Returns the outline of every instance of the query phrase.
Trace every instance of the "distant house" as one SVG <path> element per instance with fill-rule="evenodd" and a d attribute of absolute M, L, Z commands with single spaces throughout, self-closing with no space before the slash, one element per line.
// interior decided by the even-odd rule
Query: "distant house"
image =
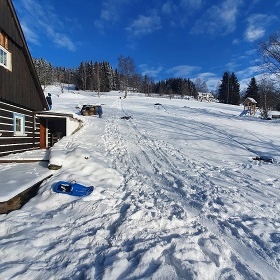
<path fill-rule="evenodd" d="M 255 114 L 257 101 L 254 99 L 250 97 L 247 97 L 244 101 L 243 103 L 244 107 L 244 112 L 245 110 L 249 112 L 250 115 L 254 115 Z"/>
<path fill-rule="evenodd" d="M 212 93 L 206 93 L 198 92 L 198 93 L 197 97 L 198 101 L 206 101 L 210 102 L 215 100 L 215 98 Z"/>
<path fill-rule="evenodd" d="M 1 0 L 0 3 L 0 156 L 15 152 L 19 152 L 36 148 L 40 148 L 40 135 L 42 138 L 43 128 L 42 122 L 40 130 L 40 120 L 36 114 L 37 111 L 44 111 L 49 109 L 41 86 L 25 39 L 17 16 L 11 0 Z"/>

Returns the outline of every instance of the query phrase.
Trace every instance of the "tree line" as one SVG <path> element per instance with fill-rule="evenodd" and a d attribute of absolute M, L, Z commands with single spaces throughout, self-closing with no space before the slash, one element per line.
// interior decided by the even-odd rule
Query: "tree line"
<path fill-rule="evenodd" d="M 88 62 L 81 62 L 78 68 L 73 69 L 62 67 L 53 67 L 51 63 L 42 58 L 37 59 L 33 59 L 34 64 L 39 77 L 40 82 L 44 89 L 45 89 L 47 85 L 55 84 L 60 85 L 63 92 L 65 84 L 74 84 L 77 90 L 94 91 L 100 95 L 100 92 L 121 91 L 125 92 L 125 98 L 128 91 L 136 91 L 150 95 L 153 93 L 161 95 L 167 95 L 171 96 L 175 95 L 186 96 L 197 96 L 197 90 L 195 84 L 190 79 L 176 78 L 170 78 L 162 81 L 154 82 L 152 78 L 146 75 L 141 75 L 136 72 L 136 68 L 133 59 L 129 57 L 120 56 L 118 59 L 118 69 L 113 69 L 109 62 L 104 61 L 100 62 L 86 61 Z"/>
<path fill-rule="evenodd" d="M 125 92 L 125 98 L 128 91 L 135 91 L 144 93 L 148 96 L 152 94 L 167 95 L 171 97 L 175 95 L 183 97 L 190 96 L 197 97 L 199 92 L 208 92 L 206 83 L 198 78 L 194 82 L 189 79 L 181 78 L 169 78 L 165 80 L 154 82 L 152 78 L 146 75 L 141 75 L 137 73 L 133 58 L 121 55 L 118 59 L 118 69 L 113 69 L 109 62 L 104 61 L 100 62 L 87 61 L 80 63 L 79 67 L 73 69 L 62 67 L 53 67 L 51 63 L 42 58 L 37 59 L 33 59 L 35 67 L 39 77 L 40 82 L 44 89 L 47 85 L 54 84 L 59 84 L 63 92 L 65 84 L 74 84 L 77 90 L 96 91 L 100 96 L 100 92 L 121 91 Z M 269 78 L 267 77 L 257 81 L 255 77 L 252 77 L 245 92 L 240 93 L 240 85 L 237 77 L 234 72 L 231 73 L 227 71 L 223 75 L 220 83 L 215 94 L 219 102 L 227 104 L 238 105 L 246 98 L 250 97 L 255 99 L 264 116 L 267 115 L 268 110 L 280 110 L 280 99 L 279 86 Z M 280 30 L 270 36 L 267 41 L 261 42 L 258 49 L 259 54 L 263 63 L 261 66 L 265 73 L 279 77 L 280 75 Z"/>
<path fill-rule="evenodd" d="M 252 77 L 246 89 L 241 96 L 240 89 L 240 85 L 237 78 L 234 73 L 225 72 L 222 78 L 218 91 L 217 97 L 219 102 L 227 104 L 238 105 L 242 102 L 247 98 L 253 98 L 257 103 L 257 107 L 260 109 L 263 116 L 267 118 L 268 111 L 272 110 L 276 110 L 280 111 L 280 93 L 279 89 L 275 83 L 271 79 L 267 78 L 262 78 L 261 80 L 257 81 L 255 77 Z"/>
<path fill-rule="evenodd" d="M 47 85 L 54 84 L 60 85 L 63 92 L 65 84 L 74 84 L 77 90 L 93 91 L 97 92 L 99 97 L 101 92 L 109 92 L 113 90 L 125 92 L 125 98 L 128 91 L 135 91 L 144 93 L 148 96 L 154 94 L 169 96 L 170 98 L 176 95 L 181 97 L 190 96 L 197 98 L 199 92 L 207 92 L 208 90 L 205 82 L 197 78 L 194 83 L 190 79 L 180 78 L 171 78 L 156 82 L 146 75 L 142 76 L 136 73 L 133 60 L 128 57 L 119 57 L 119 65 L 118 69 L 113 69 L 109 62 L 81 62 L 77 69 L 71 69 L 63 67 L 54 67 L 43 58 L 38 59 L 34 59 L 34 64 L 38 74 L 41 85 L 45 88 Z M 239 105 L 242 101 L 248 97 L 254 98 L 263 114 L 266 117 L 269 110 L 280 110 L 280 96 L 279 91 L 274 83 L 268 79 L 263 79 L 258 82 L 253 76 L 245 92 L 241 95 L 239 82 L 234 72 L 225 72 L 222 77 L 220 84 L 215 95 L 220 102 L 226 104 Z"/>
<path fill-rule="evenodd" d="M 279 87 L 280 69 L 280 31 L 277 31 L 269 36 L 268 39 L 259 43 L 257 49 L 261 61 L 259 68 L 264 73 L 258 81 L 255 77 L 252 77 L 244 94 L 240 95 L 240 86 L 237 78 L 234 73 L 225 72 L 222 78 L 218 91 L 218 101 L 224 103 L 237 105 L 248 97 L 253 98 L 257 103 L 257 107 L 260 109 L 263 116 L 267 118 L 268 111 L 273 110 L 280 111 L 280 91 Z"/>

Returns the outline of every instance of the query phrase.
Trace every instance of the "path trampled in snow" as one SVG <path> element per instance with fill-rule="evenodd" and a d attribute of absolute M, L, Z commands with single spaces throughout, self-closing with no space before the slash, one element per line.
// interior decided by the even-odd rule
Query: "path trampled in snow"
<path fill-rule="evenodd" d="M 92 101 L 103 103 L 104 118 L 100 119 L 93 117 L 84 117 L 84 127 L 77 133 L 60 141 L 52 149 L 52 161 L 62 162 L 62 169 L 55 172 L 53 177 L 44 182 L 38 194 L 21 209 L 0 217 L 0 245 L 2 249 L 0 255 L 0 279 L 280 279 L 280 212 L 279 151 L 276 147 L 280 144 L 276 131 L 278 124 L 238 117 L 238 108 L 219 104 L 204 104 L 196 101 L 157 99 L 132 96 L 124 100 L 108 94 L 100 99 L 91 96 Z M 52 192 L 51 188 L 56 180 L 74 180 L 96 187 L 89 197 L 77 198 Z M 58 109 L 62 111 L 73 109 L 76 102 L 90 103 L 88 93 L 77 95 L 66 93 L 57 98 L 62 105 Z M 269 153 L 275 156 L 276 162 L 270 163 L 252 160 L 258 153 Z M 127 121 L 123 116 L 132 116 Z M 154 105 L 160 101 L 163 105 Z"/>

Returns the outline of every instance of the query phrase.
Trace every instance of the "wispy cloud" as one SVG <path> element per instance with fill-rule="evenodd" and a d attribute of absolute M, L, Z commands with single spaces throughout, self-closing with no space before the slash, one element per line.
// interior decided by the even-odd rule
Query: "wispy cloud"
<path fill-rule="evenodd" d="M 171 16 L 177 13 L 178 11 L 178 6 L 172 2 L 170 1 L 166 1 L 168 2 L 165 2 L 162 6 L 161 10 L 163 14 L 164 15 Z"/>
<path fill-rule="evenodd" d="M 18 11 L 23 31 L 27 40 L 31 43 L 38 45 L 42 44 L 41 40 L 42 36 L 39 34 L 44 34 L 58 47 L 62 47 L 72 51 L 76 50 L 75 44 L 66 32 L 64 23 L 60 20 L 58 16 L 56 15 L 54 7 L 50 6 L 34 0 L 18 0 L 17 3 Z"/>
<path fill-rule="evenodd" d="M 240 71 L 234 72 L 236 75 L 239 81 L 240 85 L 240 90 L 246 90 L 252 77 L 258 77 L 261 73 L 260 68 L 257 66 L 252 66 Z M 213 91 L 217 90 L 221 82 L 222 76 L 218 76 L 217 74 L 209 72 L 204 72 L 206 73 L 200 73 L 195 76 L 201 79 L 201 80 L 206 81 L 208 89 Z M 233 70 L 228 70 L 231 71 Z"/>
<path fill-rule="evenodd" d="M 250 67 L 249 67 L 240 71 L 236 72 L 236 75 L 240 77 L 242 79 L 246 78 L 250 78 L 258 74 L 260 74 L 260 67 L 258 66 L 252 66 Z"/>
<path fill-rule="evenodd" d="M 270 24 L 276 20 L 277 20 L 277 17 L 273 15 L 259 14 L 255 14 L 250 16 L 247 20 L 248 24 L 245 32 L 244 37 L 246 41 L 253 42 L 262 38 L 266 33 L 266 29 Z"/>
<path fill-rule="evenodd" d="M 235 73 L 237 76 L 239 80 L 240 85 L 240 89 L 242 90 L 246 90 L 252 77 L 255 77 L 257 80 L 260 79 L 263 74 L 261 68 L 258 66 L 252 66 L 242 70 Z"/>
<path fill-rule="evenodd" d="M 205 3 L 206 3 L 205 0 L 185 0 L 175 1 L 175 4 L 174 1 L 169 0 L 165 2 L 164 2 L 162 6 L 161 10 L 164 15 L 177 16 L 177 13 L 180 13 L 180 16 L 187 16 L 191 13 L 202 8 Z"/>
<path fill-rule="evenodd" d="M 244 53 L 248 56 L 251 56 L 256 55 L 257 51 L 257 49 L 251 49 L 247 51 Z"/>
<path fill-rule="evenodd" d="M 210 72 L 202 72 L 204 73 L 199 73 L 193 81 L 194 81 L 194 83 L 196 78 L 200 78 L 201 80 L 206 82 L 207 86 L 209 91 L 215 91 L 220 83 L 221 79 L 221 77 L 218 77 L 217 74 Z"/>
<path fill-rule="evenodd" d="M 151 67 L 146 64 L 143 64 L 139 65 L 139 66 L 141 73 L 143 76 L 146 75 L 150 77 L 156 78 L 163 70 L 164 69 L 163 66 L 153 67 Z"/>
<path fill-rule="evenodd" d="M 149 34 L 153 32 L 162 28 L 161 23 L 161 19 L 156 13 L 152 13 L 154 14 L 148 16 L 140 15 L 139 15 L 137 19 L 132 22 L 130 26 L 125 29 L 128 31 L 135 36 L 141 36 Z"/>
<path fill-rule="evenodd" d="M 197 66 L 184 65 L 180 65 L 171 68 L 166 71 L 168 74 L 172 74 L 174 78 L 175 77 L 189 78 L 192 74 L 199 72 L 198 71 L 202 68 Z"/>
<path fill-rule="evenodd" d="M 250 42 L 256 41 L 257 40 L 263 37 L 265 33 L 265 29 L 262 27 L 257 27 L 252 25 L 248 27 L 245 33 L 245 39 Z"/>
<path fill-rule="evenodd" d="M 95 27 L 100 31 L 98 32 L 103 32 L 108 24 L 113 24 L 117 23 L 121 19 L 123 14 L 125 11 L 124 7 L 127 5 L 131 5 L 133 2 L 133 0 L 106 0 L 102 2 L 102 9 L 101 9 L 99 18 L 95 20 L 94 25 L 95 23 Z"/>
<path fill-rule="evenodd" d="M 57 32 L 52 29 L 49 29 L 48 31 L 48 35 L 51 37 L 53 42 L 58 46 L 66 48 L 71 51 L 75 51 L 76 50 L 76 46 L 70 38 L 66 35 L 62 33 Z"/>
<path fill-rule="evenodd" d="M 206 72 L 202 73 L 198 74 L 198 75 L 197 77 L 204 81 L 204 80 L 213 79 L 213 78 L 215 79 L 217 78 L 217 74 L 215 73 L 209 72 Z"/>
<path fill-rule="evenodd" d="M 205 5 L 205 0 L 186 0 L 174 1 L 176 2 L 169 0 L 165 2 L 164 2 L 160 10 L 161 16 L 165 18 L 166 22 L 175 27 L 185 27 L 188 20 L 193 13 L 203 8 L 204 3 Z"/>
<path fill-rule="evenodd" d="M 211 6 L 202 16 L 195 24 L 191 31 L 192 34 L 203 34 L 218 35 L 216 34 L 224 35 L 230 33 L 234 31 L 236 27 L 236 22 L 238 14 L 239 9 L 242 3 L 242 0 L 234 0 L 236 1 L 229 0 L 225 0 L 220 4 Z"/>
<path fill-rule="evenodd" d="M 182 7 L 184 7 L 190 9 L 198 9 L 202 7 L 204 3 L 205 3 L 209 0 L 180 0 L 180 4 L 178 4 Z"/>
<path fill-rule="evenodd" d="M 28 27 L 28 25 L 23 21 L 22 20 L 21 25 L 22 29 L 25 36 L 27 40 L 31 43 L 35 45 L 41 45 L 40 42 L 40 36 L 39 38 L 38 34 Z"/>
<path fill-rule="evenodd" d="M 229 62 L 225 64 L 226 69 L 230 71 L 235 71 L 233 70 L 240 66 L 239 62 L 238 64 L 237 62 L 237 58 L 236 60 Z"/>

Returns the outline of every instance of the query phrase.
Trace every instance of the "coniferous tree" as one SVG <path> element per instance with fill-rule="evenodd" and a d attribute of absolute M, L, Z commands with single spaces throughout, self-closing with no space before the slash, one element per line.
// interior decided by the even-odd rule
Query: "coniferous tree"
<path fill-rule="evenodd" d="M 170 78 L 164 81 L 160 81 L 154 85 L 155 90 L 154 91 L 160 95 L 164 94 L 168 94 L 170 96 L 177 95 L 181 95 L 182 97 L 186 95 L 196 97 L 197 93 L 196 88 L 194 84 L 190 79 L 176 78 Z"/>
<path fill-rule="evenodd" d="M 240 101 L 240 85 L 237 78 L 234 73 L 225 72 L 223 75 L 221 83 L 218 90 L 218 96 L 219 102 L 223 103 L 228 104 L 238 105 Z"/>
<path fill-rule="evenodd" d="M 245 99 L 249 97 L 253 98 L 257 103 L 258 104 L 260 100 L 259 92 L 259 88 L 256 81 L 255 77 L 251 78 L 250 82 L 246 90 L 246 93 L 244 97 Z"/>
<path fill-rule="evenodd" d="M 135 91 L 139 92 L 141 90 L 142 82 L 142 76 L 136 73 L 133 76 L 132 74 L 131 81 L 131 86 L 133 89 L 133 91 Z"/>
<path fill-rule="evenodd" d="M 98 97 L 100 97 L 101 84 L 100 75 L 100 66 L 98 62 L 95 62 L 94 65 L 94 85 L 95 91 L 96 89 L 98 93 Z"/>
<path fill-rule="evenodd" d="M 61 89 L 62 94 L 64 90 L 64 83 L 67 83 L 67 75 L 66 68 L 64 67 L 55 67 L 53 71 L 53 82 L 55 82 L 57 86 L 59 86 Z"/>
<path fill-rule="evenodd" d="M 68 68 L 67 70 L 66 68 L 66 74 L 67 80 L 64 82 L 68 84 L 68 90 L 69 92 L 69 88 L 70 84 L 75 84 L 75 69 Z"/>
<path fill-rule="evenodd" d="M 144 77 L 142 77 L 142 79 L 141 92 L 147 94 L 145 95 L 150 96 L 152 92 L 156 91 L 155 90 L 154 87 L 154 83 L 152 79 L 152 78 L 147 75 L 144 75 Z"/>
<path fill-rule="evenodd" d="M 109 74 L 110 72 L 108 68 L 108 64 L 105 62 L 101 62 L 100 65 L 100 81 L 101 83 L 100 88 L 101 92 L 109 92 L 111 90 L 110 85 Z"/>
<path fill-rule="evenodd" d="M 229 102 L 230 83 L 229 80 L 230 80 L 229 76 L 229 72 L 225 72 L 223 75 L 221 83 L 218 90 L 218 98 L 220 103 L 223 103 L 228 104 Z"/>
<path fill-rule="evenodd" d="M 48 84 L 49 86 L 52 82 L 53 84 L 53 78 L 54 70 L 51 64 L 44 59 L 42 58 L 36 59 L 38 58 L 33 58 L 33 62 L 39 79 L 40 83 L 43 87 L 44 90 Z"/>
<path fill-rule="evenodd" d="M 165 92 L 165 83 L 163 81 L 159 81 L 156 85 L 156 87 L 155 92 L 159 94 L 159 95 L 163 95 Z"/>
<path fill-rule="evenodd" d="M 112 90 L 114 82 L 113 80 L 114 72 L 113 74 L 113 69 L 109 62 L 105 62 L 105 64 L 106 76 L 108 77 L 108 81 L 109 85 L 108 84 L 109 91 Z"/>
<path fill-rule="evenodd" d="M 239 105 L 240 103 L 240 85 L 236 76 L 234 73 L 232 73 L 230 79 L 231 90 L 230 95 L 230 104 L 235 105 Z"/>
<path fill-rule="evenodd" d="M 117 69 L 116 68 L 113 72 L 113 82 L 112 89 L 115 90 L 120 90 L 120 75 Z"/>
<path fill-rule="evenodd" d="M 88 73 L 87 67 L 87 63 L 81 62 L 79 67 L 77 71 L 77 88 L 83 90 L 87 90 Z"/>
<path fill-rule="evenodd" d="M 192 96 L 194 96 L 192 97 L 197 98 L 198 92 L 196 88 L 194 83 L 189 79 L 185 80 L 187 81 L 188 91 L 189 89 L 189 94 L 187 95 Z"/>
<path fill-rule="evenodd" d="M 97 87 L 95 87 L 95 78 L 94 63 L 91 61 L 86 64 L 87 72 L 88 81 L 87 83 L 88 87 L 87 89 L 91 91 L 95 91 L 93 90 Z"/>
<path fill-rule="evenodd" d="M 144 77 L 142 81 L 142 86 L 141 91 L 149 96 L 149 80 L 147 75 L 144 75 Z"/>

